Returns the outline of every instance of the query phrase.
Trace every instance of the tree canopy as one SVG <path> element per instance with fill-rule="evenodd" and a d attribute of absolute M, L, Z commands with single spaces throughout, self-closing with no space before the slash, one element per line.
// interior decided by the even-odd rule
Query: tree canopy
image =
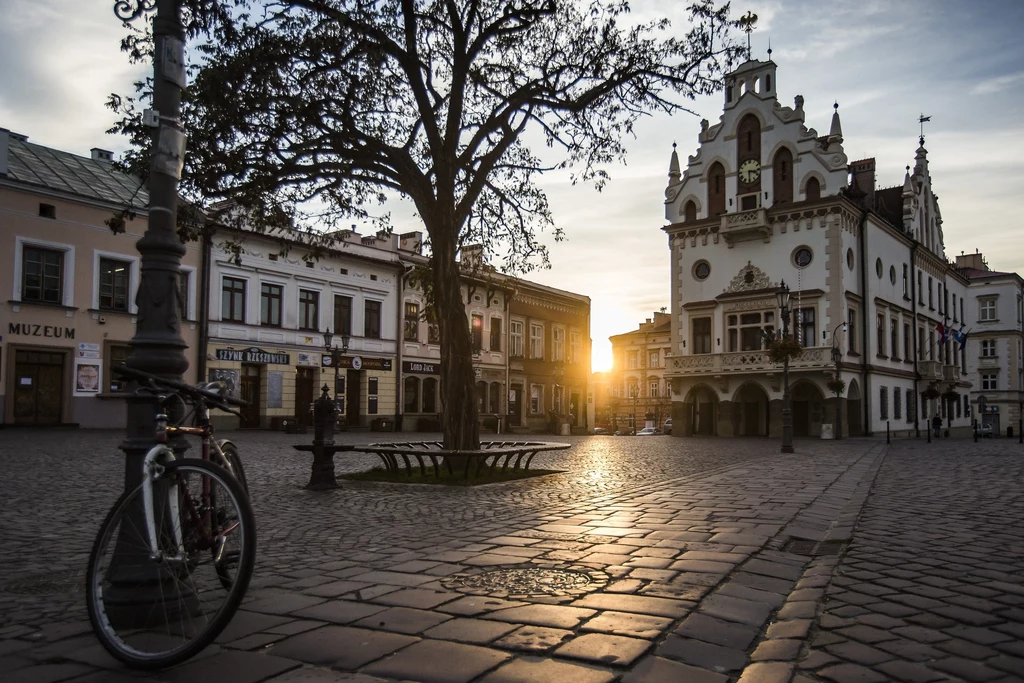
<path fill-rule="evenodd" d="M 205 206 L 229 200 L 252 228 L 265 229 L 284 222 L 316 226 L 315 235 L 326 236 L 340 221 L 377 216 L 375 210 L 392 192 L 411 200 L 428 234 L 435 301 L 441 333 L 446 443 L 467 448 L 478 442 L 467 324 L 459 287 L 457 252 L 467 244 L 479 244 L 508 271 L 523 271 L 547 257 L 537 232 L 546 229 L 561 237 L 537 178 L 544 170 L 569 169 L 573 182 L 606 183 L 608 164 L 624 158 L 624 141 L 640 118 L 651 111 L 678 112 L 695 96 L 711 92 L 743 49 L 733 41 L 729 7 L 698 0 L 688 8 L 689 25 L 680 32 L 666 19 L 634 23 L 625 0 L 574 2 L 546 0 L 184 0 L 191 48 L 200 56 L 185 98 L 184 119 L 189 141 L 182 192 Z M 126 114 L 118 128 L 143 140 L 133 102 L 114 99 L 113 106 Z M 126 39 L 125 48 L 140 56 L 146 53 L 146 35 Z M 452 409 L 464 415 L 457 424 L 447 421 Z"/>

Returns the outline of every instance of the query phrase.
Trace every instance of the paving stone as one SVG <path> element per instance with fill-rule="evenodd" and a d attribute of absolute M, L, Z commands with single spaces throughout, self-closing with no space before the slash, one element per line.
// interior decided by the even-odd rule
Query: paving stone
<path fill-rule="evenodd" d="M 373 601 L 380 604 L 421 609 L 432 609 L 438 606 L 462 597 L 460 593 L 441 591 L 436 591 L 419 588 L 403 589 L 388 593 L 375 599 Z"/>
<path fill-rule="evenodd" d="M 933 644 L 938 649 L 956 656 L 976 660 L 983 660 L 994 656 L 998 653 L 994 649 L 979 645 L 965 640 L 951 639 Z"/>
<path fill-rule="evenodd" d="M 53 683 L 92 673 L 96 669 L 76 662 L 63 662 L 61 663 L 47 663 L 15 670 L 4 674 L 4 683 Z"/>
<path fill-rule="evenodd" d="M 524 606 L 528 603 L 517 601 L 511 601 L 494 598 L 475 596 L 469 596 L 442 605 L 437 608 L 438 611 L 467 616 L 473 616 L 502 609 Z"/>
<path fill-rule="evenodd" d="M 234 683 L 256 683 L 300 666 L 299 662 L 269 654 L 238 651 L 223 651 L 213 656 L 187 662 L 180 666 L 160 673 L 161 680 L 170 683 L 202 683 L 220 681 L 230 681 Z"/>
<path fill-rule="evenodd" d="M 854 664 L 845 663 L 827 667 L 819 671 L 818 675 L 824 679 L 834 681 L 837 683 L 884 683 L 888 680 L 886 676 L 868 668 Z"/>
<path fill-rule="evenodd" d="M 652 642 L 648 640 L 600 633 L 588 633 L 574 638 L 557 649 L 554 655 L 576 659 L 581 659 L 605 665 L 622 667 L 629 666 L 652 646 Z"/>
<path fill-rule="evenodd" d="M 795 619 L 784 621 L 778 621 L 771 624 L 766 633 L 766 637 L 770 639 L 783 638 L 805 638 L 812 623 L 811 619 Z"/>
<path fill-rule="evenodd" d="M 275 645 L 271 650 L 275 655 L 311 664 L 351 670 L 357 669 L 368 663 L 395 652 L 418 641 L 418 638 L 392 633 L 340 626 L 328 626 L 291 637 Z"/>
<path fill-rule="evenodd" d="M 334 598 L 344 594 L 367 588 L 373 584 L 346 580 L 337 580 L 306 589 L 304 592 L 310 595 L 328 598 Z"/>
<path fill-rule="evenodd" d="M 800 567 L 796 567 L 789 565 L 757 559 L 751 559 L 743 565 L 744 572 L 749 572 L 775 578 L 794 581 L 800 577 L 803 573 Z"/>
<path fill-rule="evenodd" d="M 747 656 L 743 650 L 725 647 L 693 639 L 670 635 L 658 648 L 656 654 L 661 657 L 665 657 L 722 673 L 741 670 L 747 663 Z"/>
<path fill-rule="evenodd" d="M 893 680 L 902 681 L 906 683 L 927 683 L 947 679 L 945 676 L 917 663 L 895 660 L 878 665 L 877 669 L 887 675 Z"/>
<path fill-rule="evenodd" d="M 687 572 L 697 572 L 723 574 L 728 574 L 735 568 L 735 564 L 706 560 L 686 559 L 682 559 L 671 563 L 669 568 L 673 570 Z"/>
<path fill-rule="evenodd" d="M 581 607 L 624 612 L 630 612 L 678 619 L 688 614 L 692 607 L 692 603 L 662 598 L 650 597 L 637 595 L 594 593 L 572 603 L 576 607 Z"/>
<path fill-rule="evenodd" d="M 628 673 L 622 679 L 622 683 L 727 683 L 729 679 L 725 675 L 655 656 L 649 656 L 641 661 Z"/>
<path fill-rule="evenodd" d="M 762 641 L 751 655 L 751 661 L 796 661 L 803 643 L 799 640 L 791 639 L 774 639 Z"/>
<path fill-rule="evenodd" d="M 467 683 L 510 658 L 510 654 L 477 646 L 438 640 L 423 640 L 366 667 L 364 673 L 377 676 L 414 680 L 424 683 Z"/>
<path fill-rule="evenodd" d="M 789 683 L 793 674 L 794 667 L 792 663 L 772 662 L 758 662 L 750 665 L 744 670 L 737 683 Z"/>
<path fill-rule="evenodd" d="M 355 626 L 385 630 L 408 634 L 416 634 L 424 631 L 452 618 L 450 615 L 437 612 L 400 607 L 393 607 L 364 618 L 354 623 Z"/>
<path fill-rule="evenodd" d="M 573 631 L 549 628 L 540 626 L 522 626 L 494 642 L 493 646 L 506 649 L 534 653 L 548 652 L 574 636 Z"/>
<path fill-rule="evenodd" d="M 326 669 L 304 666 L 268 680 L 271 683 L 388 683 L 383 679 L 362 674 L 346 673 Z"/>
<path fill-rule="evenodd" d="M 344 600 L 331 600 L 320 604 L 296 611 L 291 615 L 299 617 L 342 624 L 347 624 L 384 611 L 388 608 L 383 606 Z"/>
<path fill-rule="evenodd" d="M 284 592 L 276 590 L 274 591 L 261 591 L 255 595 L 253 600 L 243 604 L 243 609 L 247 611 L 283 615 L 326 602 L 324 598 L 302 594 L 297 592 Z"/>
<path fill-rule="evenodd" d="M 417 574 L 388 571 L 372 571 L 348 577 L 353 581 L 364 582 L 370 584 L 382 584 L 407 587 L 415 587 L 434 580 L 434 577 Z M 519 561 L 513 558 L 513 562 Z"/>
<path fill-rule="evenodd" d="M 600 632 L 639 638 L 654 639 L 661 635 L 672 623 L 671 619 L 640 614 L 610 611 L 600 613 L 579 627 L 582 632 Z"/>
<path fill-rule="evenodd" d="M 808 655 L 801 660 L 798 665 L 802 669 L 806 669 L 815 670 L 823 668 L 831 664 L 839 662 L 840 660 L 822 650 L 812 650 Z"/>
<path fill-rule="evenodd" d="M 775 593 L 788 595 L 791 590 L 793 585 L 793 581 L 788 579 L 782 579 L 751 572 L 746 570 L 746 565 L 743 565 L 742 569 L 730 578 L 730 583 L 748 586 L 760 590 Z"/>
<path fill-rule="evenodd" d="M 572 629 L 576 628 L 580 622 L 594 615 L 597 610 L 576 607 L 553 605 L 536 604 L 499 610 L 482 615 L 483 619 L 493 619 L 510 623 L 523 623 L 553 628 Z"/>
<path fill-rule="evenodd" d="M 703 602 L 699 608 L 699 612 L 708 616 L 758 627 L 765 622 L 772 611 L 771 606 L 766 604 L 719 594 L 715 594 Z"/>
<path fill-rule="evenodd" d="M 863 644 L 851 641 L 847 641 L 826 646 L 826 650 L 832 654 L 855 663 L 870 666 L 876 665 L 893 659 L 893 654 Z"/>
<path fill-rule="evenodd" d="M 982 663 L 968 660 L 957 657 L 951 657 L 928 663 L 929 667 L 952 674 L 973 683 L 977 683 L 994 680 L 1001 677 L 1001 673 L 986 666 Z"/>
<path fill-rule="evenodd" d="M 732 582 L 725 584 L 716 591 L 717 594 L 759 602 L 767 604 L 775 608 L 781 607 L 786 600 L 786 595 L 760 590 Z"/>
<path fill-rule="evenodd" d="M 817 613 L 818 606 L 816 602 L 801 601 L 803 602 L 788 602 L 778 611 L 777 616 L 780 619 L 814 618 Z"/>
<path fill-rule="evenodd" d="M 923 662 L 943 657 L 943 653 L 929 645 L 901 639 L 897 640 L 878 643 L 877 647 L 896 656 L 909 661 Z"/>
<path fill-rule="evenodd" d="M 679 635 L 730 648 L 745 650 L 753 641 L 759 630 L 758 628 L 737 623 L 724 621 L 700 613 L 689 615 L 674 632 Z"/>
<path fill-rule="evenodd" d="M 431 638 L 450 640 L 475 644 L 483 644 L 488 643 L 515 630 L 520 625 L 470 618 L 454 618 L 424 632 L 424 636 Z"/>
<path fill-rule="evenodd" d="M 502 666 L 484 677 L 480 683 L 610 683 L 617 678 L 617 674 L 582 663 L 566 662 L 530 657 L 520 657 Z"/>
<path fill-rule="evenodd" d="M 898 637 L 886 631 L 857 623 L 856 625 L 845 627 L 837 630 L 836 633 L 863 643 L 872 644 L 888 640 L 892 640 Z"/>

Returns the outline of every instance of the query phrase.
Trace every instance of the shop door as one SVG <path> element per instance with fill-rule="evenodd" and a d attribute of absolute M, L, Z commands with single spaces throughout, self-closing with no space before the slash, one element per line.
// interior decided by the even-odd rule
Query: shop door
<path fill-rule="evenodd" d="M 803 400 L 792 401 L 792 409 L 791 409 L 793 425 L 793 435 L 796 437 L 806 437 L 810 435 L 810 405 L 809 401 Z"/>
<path fill-rule="evenodd" d="M 513 385 L 511 399 L 508 407 L 510 419 L 509 421 L 511 426 L 518 427 L 522 425 L 522 387 L 519 385 Z"/>
<path fill-rule="evenodd" d="M 312 425 L 312 416 L 310 410 L 314 399 L 315 383 L 315 370 L 312 368 L 297 368 L 296 383 L 295 407 L 296 413 L 295 418 L 297 423 L 302 426 L 308 427 Z"/>
<path fill-rule="evenodd" d="M 16 351 L 15 360 L 14 422 L 20 424 L 60 424 L 62 416 L 62 394 L 64 371 L 64 354 L 59 352 L 25 351 Z"/>
<path fill-rule="evenodd" d="M 241 369 L 240 398 L 249 404 L 240 409 L 242 416 L 241 428 L 260 428 L 261 371 L 261 366 L 243 364 Z"/>
<path fill-rule="evenodd" d="M 360 377 L 361 371 L 349 369 L 346 376 L 347 389 L 346 396 L 347 408 L 346 413 L 346 417 L 349 427 L 360 427 Z"/>

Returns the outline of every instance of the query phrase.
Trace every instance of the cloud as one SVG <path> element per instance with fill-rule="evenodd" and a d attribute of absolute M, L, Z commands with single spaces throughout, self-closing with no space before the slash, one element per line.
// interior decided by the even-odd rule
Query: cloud
<path fill-rule="evenodd" d="M 1016 73 L 1008 74 L 984 80 L 977 84 L 971 89 L 970 94 L 975 95 L 987 95 L 997 93 L 1006 89 L 1019 81 L 1024 80 L 1024 70 Z"/>

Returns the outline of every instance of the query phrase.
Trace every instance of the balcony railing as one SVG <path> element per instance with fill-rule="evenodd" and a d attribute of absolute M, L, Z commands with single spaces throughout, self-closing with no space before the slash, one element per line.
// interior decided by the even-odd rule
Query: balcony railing
<path fill-rule="evenodd" d="M 781 364 L 775 364 L 769 359 L 768 352 L 762 350 L 711 354 L 705 354 L 671 357 L 667 369 L 670 374 L 717 374 L 731 372 L 744 372 L 775 371 L 781 369 Z M 790 369 L 832 368 L 831 347 L 822 346 L 805 348 L 799 357 L 790 361 Z"/>
<path fill-rule="evenodd" d="M 929 360 L 919 361 L 918 368 L 922 380 L 929 381 L 938 381 L 944 379 L 942 366 L 939 361 Z"/>

